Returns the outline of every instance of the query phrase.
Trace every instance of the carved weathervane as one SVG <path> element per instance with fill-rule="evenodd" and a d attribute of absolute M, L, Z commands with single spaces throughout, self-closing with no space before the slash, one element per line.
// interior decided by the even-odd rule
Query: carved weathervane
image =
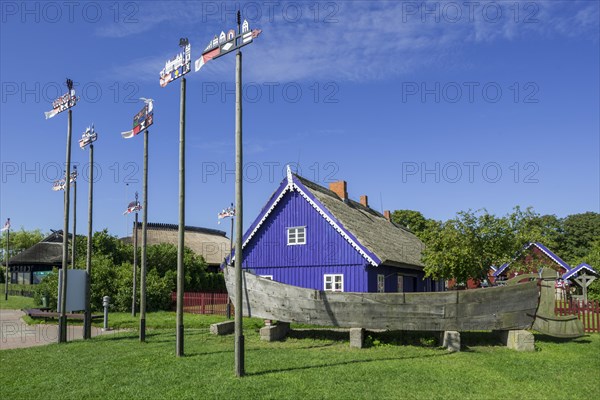
<path fill-rule="evenodd" d="M 67 93 L 54 100 L 52 104 L 53 108 L 51 111 L 45 112 L 46 119 L 51 118 L 64 111 L 76 105 L 76 104 L 79 99 L 76 95 L 73 86 L 73 82 L 71 79 L 67 79 L 66 82 L 68 89 Z"/>
<path fill-rule="evenodd" d="M 153 124 L 153 99 L 142 98 L 139 99 L 142 100 L 146 103 L 144 107 L 134 116 L 133 123 L 133 129 L 129 131 L 121 133 L 123 138 L 127 139 L 131 138 L 135 136 L 146 129 Z"/>
<path fill-rule="evenodd" d="M 92 124 L 90 128 L 89 126 L 83 134 L 82 133 L 82 137 L 79 141 L 80 148 L 83 149 L 89 144 L 94 143 L 97 139 L 97 134 L 94 129 L 94 124 Z"/>
<path fill-rule="evenodd" d="M 167 61 L 164 68 L 160 71 L 160 86 L 165 87 L 170 82 L 182 76 L 191 71 L 191 45 L 187 38 L 180 38 L 179 46 L 183 48 L 183 51 L 173 58 Z"/>
<path fill-rule="evenodd" d="M 64 178 L 62 178 L 54 181 L 52 189 L 54 191 L 58 191 L 65 190 L 66 186 L 66 182 Z M 76 169 L 70 173 L 70 182 L 73 183 L 75 182 L 78 176 L 78 173 Z"/>
<path fill-rule="evenodd" d="M 247 19 L 242 24 L 240 34 L 236 34 L 236 30 L 230 29 L 226 34 L 223 30 L 220 35 L 215 35 L 213 39 L 208 44 L 203 52 L 201 57 L 195 61 L 195 72 L 199 71 L 208 61 L 215 59 L 251 43 L 257 37 L 261 34 L 262 30 L 258 29 L 250 30 Z"/>

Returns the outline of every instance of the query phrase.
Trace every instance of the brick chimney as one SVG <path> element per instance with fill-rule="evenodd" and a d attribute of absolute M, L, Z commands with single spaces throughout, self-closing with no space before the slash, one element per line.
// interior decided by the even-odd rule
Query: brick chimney
<path fill-rule="evenodd" d="M 361 195 L 360 198 L 360 203 L 364 206 L 368 208 L 368 196 L 366 195 Z"/>
<path fill-rule="evenodd" d="M 345 181 L 339 181 L 335 182 L 331 182 L 329 185 L 329 189 L 335 193 L 344 201 L 348 200 L 347 187 L 347 182 Z"/>
<path fill-rule="evenodd" d="M 390 210 L 385 210 L 384 212 L 384 216 L 387 220 L 391 222 L 391 215 Z"/>

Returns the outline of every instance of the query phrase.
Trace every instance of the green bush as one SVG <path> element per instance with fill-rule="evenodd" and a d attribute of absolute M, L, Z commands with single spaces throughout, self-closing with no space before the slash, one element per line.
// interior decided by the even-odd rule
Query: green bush
<path fill-rule="evenodd" d="M 48 297 L 48 302 L 47 306 L 51 309 L 56 310 L 58 301 L 58 272 L 55 267 L 52 272 L 52 273 L 43 278 L 41 282 L 34 286 L 34 303 L 37 305 L 42 305 L 42 297 Z"/>

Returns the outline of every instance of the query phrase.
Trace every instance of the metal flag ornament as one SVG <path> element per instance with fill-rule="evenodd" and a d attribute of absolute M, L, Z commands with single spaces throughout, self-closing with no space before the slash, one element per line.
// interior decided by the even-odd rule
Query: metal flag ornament
<path fill-rule="evenodd" d="M 4 226 L 0 231 L 5 231 L 10 230 L 11 227 L 10 218 L 7 218 L 6 222 L 5 222 Z"/>
<path fill-rule="evenodd" d="M 54 181 L 53 185 L 52 190 L 56 191 L 65 190 L 66 184 L 66 182 L 64 178 Z M 76 170 L 70 174 L 70 182 L 73 183 L 76 181 L 78 174 Z"/>
<path fill-rule="evenodd" d="M 45 118 L 47 119 L 51 118 L 64 111 L 76 105 L 76 104 L 79 99 L 76 95 L 75 91 L 72 87 L 73 82 L 68 78 L 67 83 L 69 88 L 67 93 L 54 100 L 52 104 L 53 108 L 51 111 L 45 112 Z"/>
<path fill-rule="evenodd" d="M 160 86 L 165 87 L 170 82 L 190 72 L 191 68 L 191 45 L 187 38 L 181 38 L 180 41 L 179 46 L 183 48 L 183 52 L 180 53 L 172 59 L 167 61 L 164 68 L 160 71 Z"/>
<path fill-rule="evenodd" d="M 79 141 L 80 148 L 83 149 L 89 144 L 90 144 L 97 140 L 97 134 L 94 129 L 94 124 L 92 124 L 90 128 L 89 126 L 83 134 L 82 133 L 82 137 Z"/>
<path fill-rule="evenodd" d="M 127 210 L 122 214 L 125 215 L 129 214 L 133 212 L 137 212 L 141 210 L 142 208 L 141 204 L 140 203 L 136 197 L 136 200 L 129 203 L 128 206 Z"/>
<path fill-rule="evenodd" d="M 201 57 L 195 61 L 195 72 L 199 71 L 208 61 L 215 59 L 251 43 L 253 39 L 259 36 L 263 31 L 259 29 L 250 30 L 247 20 L 244 21 L 241 28 L 241 32 L 238 36 L 233 28 L 226 33 L 222 31 L 219 36 L 215 35 L 203 52 Z"/>
<path fill-rule="evenodd" d="M 235 209 L 232 204 L 231 206 L 223 210 L 222 212 L 218 213 L 218 219 L 219 219 L 218 223 L 219 225 L 221 221 L 219 220 L 224 219 L 230 217 L 234 217 L 235 215 Z"/>
<path fill-rule="evenodd" d="M 121 133 L 122 137 L 126 139 L 132 138 L 138 134 L 146 129 L 153 124 L 153 99 L 139 98 L 146 103 L 144 107 L 134 116 L 133 123 L 133 129 L 129 131 Z"/>

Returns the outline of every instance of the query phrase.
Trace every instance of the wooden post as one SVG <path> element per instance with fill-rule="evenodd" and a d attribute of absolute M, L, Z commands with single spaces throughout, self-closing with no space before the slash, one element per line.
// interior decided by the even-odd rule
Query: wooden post
<path fill-rule="evenodd" d="M 73 223 L 72 244 L 71 242 L 72 250 L 71 269 L 75 269 L 76 247 L 76 216 L 77 184 L 76 180 L 77 168 L 75 165 L 73 168 L 74 172 L 73 173 L 74 177 L 73 184 Z"/>
<path fill-rule="evenodd" d="M 146 260 L 147 232 L 147 218 L 148 208 L 147 203 L 148 191 L 147 187 L 148 183 L 148 141 L 149 131 L 146 129 L 144 133 L 144 149 L 143 172 L 143 198 L 142 233 L 141 269 L 140 288 L 140 316 L 139 339 L 141 342 L 145 342 L 146 320 Z"/>
<path fill-rule="evenodd" d="M 237 377 L 241 377 L 245 375 L 244 357 L 244 345 L 242 303 L 242 238 L 243 233 L 242 229 L 243 221 L 243 175 L 242 126 L 242 52 L 238 49 L 236 56 L 236 119 L 235 124 L 236 164 L 235 171 L 236 175 L 235 184 L 236 216 L 237 222 L 236 226 L 235 265 L 235 357 L 235 373 Z M 238 29 L 238 36 L 241 32 L 240 22 L 241 18 L 239 10 L 237 15 Z"/>
<path fill-rule="evenodd" d="M 91 339 L 91 304 L 90 306 L 91 296 L 90 288 L 91 282 L 91 266 L 92 244 L 92 236 L 93 204 L 93 192 L 94 168 L 93 164 L 94 156 L 94 145 L 90 143 L 89 168 L 89 183 L 88 206 L 88 226 L 86 264 L 86 276 L 85 299 L 84 326 L 84 339 Z"/>
<path fill-rule="evenodd" d="M 59 305 L 60 313 L 58 327 L 58 342 L 63 343 L 67 342 L 67 327 L 66 310 L 67 288 L 68 249 L 69 221 L 70 195 L 70 181 L 71 159 L 72 116 L 72 110 L 68 109 L 68 121 L 67 134 L 65 176 L 64 205 L 63 238 L 62 261 L 61 290 L 61 300 Z M 69 86 L 69 91 L 72 89 Z"/>
<path fill-rule="evenodd" d="M 133 271 L 133 277 L 132 300 L 132 316 L 135 317 L 136 315 L 136 296 L 137 284 L 136 286 L 137 280 L 137 262 L 138 234 L 138 213 L 137 209 L 135 213 L 134 230 L 133 238 L 134 244 Z M 138 203 L 138 195 L 136 191 L 136 208 Z"/>
<path fill-rule="evenodd" d="M 6 267 L 5 294 L 5 300 L 8 300 L 8 292 L 9 272 L 9 257 L 10 259 L 9 252 L 10 228 L 10 226 L 7 230 L 7 234 L 6 253 Z"/>
<path fill-rule="evenodd" d="M 184 336 L 183 313 L 184 279 L 185 279 L 184 262 L 185 209 L 185 122 L 186 88 L 186 78 L 182 76 L 181 81 L 180 104 L 180 120 L 179 167 L 179 218 L 178 241 L 177 274 L 177 296 L 176 349 L 176 355 L 180 357 L 184 356 Z"/>

